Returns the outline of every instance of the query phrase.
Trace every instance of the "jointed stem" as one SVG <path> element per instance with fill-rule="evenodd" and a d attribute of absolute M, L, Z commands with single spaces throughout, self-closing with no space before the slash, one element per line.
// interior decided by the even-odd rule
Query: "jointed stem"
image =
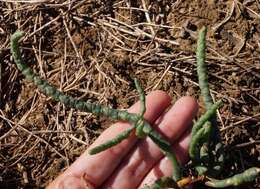
<path fill-rule="evenodd" d="M 197 60 L 197 73 L 202 96 L 207 109 L 210 108 L 210 107 L 213 103 L 212 97 L 211 97 L 209 88 L 208 79 L 207 68 L 205 62 L 206 52 L 205 54 L 206 44 L 206 37 L 207 29 L 208 28 L 204 27 L 200 30 L 197 45 L 196 58 L 197 56 L 196 62 Z"/>
<path fill-rule="evenodd" d="M 224 164 L 224 157 L 223 146 L 220 139 L 216 122 L 216 109 L 220 106 L 220 102 L 213 104 L 212 98 L 210 94 L 208 81 L 207 70 L 205 62 L 206 36 L 207 29 L 204 27 L 200 30 L 199 34 L 197 50 L 197 69 L 199 84 L 201 91 L 202 96 L 207 109 L 207 111 L 197 122 L 193 127 L 192 132 L 192 139 L 189 150 L 189 153 L 192 160 L 195 168 L 199 174 L 206 174 L 215 175 L 221 171 Z M 259 168 L 250 168 L 242 173 L 226 179 L 221 180 L 211 179 L 205 183 L 206 185 L 219 188 L 231 186 L 235 186 L 239 185 L 243 183 L 252 181 L 256 178 L 260 171 Z M 212 132 L 209 126 L 208 128 L 206 124 L 211 123 L 213 127 Z M 213 161 L 209 159 L 210 156 L 209 151 L 213 157 Z M 211 131 L 212 133 L 211 137 L 208 137 Z M 212 149 L 208 149 L 209 146 Z M 211 152 L 214 151 L 214 153 Z"/>
<path fill-rule="evenodd" d="M 216 111 L 222 104 L 222 102 L 221 101 L 217 101 L 216 103 L 209 107 L 209 108 L 206 113 L 202 115 L 199 119 L 194 125 L 192 129 L 192 138 L 203 126 L 203 125 L 215 115 Z"/>
<path fill-rule="evenodd" d="M 140 96 L 140 101 L 141 105 L 140 116 L 143 117 L 146 110 L 145 101 L 145 96 L 144 91 L 136 78 L 134 79 L 135 85 L 135 86 Z"/>
<path fill-rule="evenodd" d="M 122 111 L 92 103 L 81 100 L 75 99 L 71 97 L 66 95 L 58 90 L 47 82 L 48 81 L 43 80 L 37 75 L 32 71 L 32 69 L 22 62 L 22 60 L 18 44 L 19 39 L 23 36 L 23 32 L 17 31 L 11 37 L 11 49 L 14 60 L 17 65 L 18 69 L 23 73 L 27 80 L 34 82 L 34 83 L 43 93 L 64 104 L 69 107 L 78 109 L 82 111 L 94 113 L 98 115 L 102 115 L 111 118 L 111 119 L 128 121 L 133 123 L 139 120 L 139 115 L 126 112 L 127 111 Z"/>
<path fill-rule="evenodd" d="M 244 183 L 250 182 L 254 181 L 256 177 L 257 177 L 260 172 L 260 169 L 256 167 L 253 167 L 248 169 L 242 173 L 238 174 L 226 179 L 221 180 L 213 179 L 209 178 L 209 181 L 205 182 L 206 185 L 211 187 L 218 188 L 223 188 L 231 186 L 238 186 Z"/>
<path fill-rule="evenodd" d="M 182 175 L 182 173 L 180 169 L 180 166 L 177 160 L 175 153 L 172 152 L 170 143 L 169 143 L 162 138 L 158 133 L 153 130 L 148 136 L 153 140 L 153 142 L 159 146 L 161 151 L 165 154 L 172 164 L 173 168 L 173 175 L 172 177 L 174 181 L 179 181 L 181 179 Z"/>
<path fill-rule="evenodd" d="M 48 83 L 47 81 L 43 80 L 32 71 L 32 69 L 22 62 L 22 60 L 18 44 L 19 39 L 23 36 L 23 32 L 17 31 L 12 35 L 11 40 L 11 49 L 14 60 L 18 68 L 28 80 L 32 81 L 43 93 L 64 104 L 69 107 L 78 109 L 79 110 L 93 113 L 98 115 L 102 115 L 117 120 L 122 120 L 127 121 L 133 124 L 134 126 L 128 129 L 119 135 L 115 138 L 105 143 L 90 150 L 90 154 L 95 154 L 105 150 L 119 143 L 130 135 L 132 131 L 135 127 L 137 136 L 140 137 L 147 135 L 156 143 L 165 155 L 169 158 L 173 165 L 173 179 L 176 181 L 180 180 L 181 174 L 180 167 L 175 155 L 171 149 L 171 144 L 164 140 L 160 134 L 153 130 L 149 123 L 144 120 L 144 114 L 146 110 L 145 105 L 145 97 L 143 89 L 140 86 L 136 79 L 135 84 L 138 91 L 140 95 L 141 106 L 141 110 L 140 115 L 118 110 L 92 103 L 86 102 L 82 100 L 75 99 L 71 97 L 64 94 Z"/>
<path fill-rule="evenodd" d="M 105 143 L 91 149 L 89 152 L 90 155 L 93 155 L 101 152 L 118 144 L 129 137 L 132 131 L 135 127 L 130 127 L 130 128 L 126 130 L 121 133 L 115 138 L 109 141 L 108 141 Z"/>
<path fill-rule="evenodd" d="M 197 44 L 196 56 L 197 68 L 197 72 L 200 90 L 201 90 L 201 94 L 207 110 L 212 106 L 213 102 L 213 100 L 211 96 L 210 91 L 208 79 L 207 67 L 205 59 L 206 59 L 206 41 L 207 27 L 204 26 L 199 32 L 199 34 Z M 211 120 L 213 127 L 214 133 L 213 131 L 214 137 L 214 138 L 218 138 L 214 141 L 214 143 L 218 143 L 219 136 L 219 132 L 217 126 L 216 115 L 213 115 L 211 119 Z"/>
<path fill-rule="evenodd" d="M 199 36 L 198 38 L 196 55 L 197 67 L 197 73 L 202 96 L 204 102 L 206 106 L 207 112 L 199 118 L 199 119 L 194 125 L 192 129 L 192 138 L 191 143 L 189 149 L 189 154 L 192 161 L 194 165 L 195 169 L 199 175 L 202 175 L 210 173 L 214 173 L 218 172 L 215 169 L 221 170 L 222 166 L 221 168 L 219 165 L 223 166 L 223 163 L 217 161 L 222 158 L 214 157 L 212 160 L 212 151 L 215 150 L 213 145 L 220 144 L 222 149 L 222 145 L 219 141 L 220 139 L 219 137 L 216 119 L 216 110 L 221 106 L 221 101 L 216 102 L 218 103 L 213 104 L 213 100 L 210 94 L 208 79 L 207 68 L 205 61 L 206 53 L 206 38 L 207 28 L 203 27 L 199 32 Z M 214 167 L 215 163 L 219 166 Z M 224 157 L 220 153 L 219 156 Z"/>
<path fill-rule="evenodd" d="M 146 110 L 145 103 L 145 95 L 143 90 L 136 79 L 135 84 L 140 96 L 141 107 L 140 114 L 135 114 L 110 108 L 96 104 L 87 102 L 73 98 L 64 94 L 34 73 L 27 65 L 23 63 L 19 49 L 18 43 L 19 39 L 23 36 L 23 32 L 17 31 L 11 38 L 11 50 L 16 64 L 18 68 L 26 78 L 34 83 L 43 93 L 64 104 L 69 107 L 78 109 L 79 110 L 93 113 L 97 115 L 102 115 L 117 120 L 122 120 L 130 122 L 133 126 L 123 132 L 113 139 L 90 150 L 89 154 L 95 154 L 105 150 L 119 143 L 123 140 L 128 138 L 134 129 L 136 130 L 136 136 L 141 138 L 147 136 L 153 141 L 168 158 L 171 162 L 173 167 L 173 173 L 172 178 L 168 177 L 163 177 L 160 179 L 150 188 L 155 189 L 165 187 L 171 187 L 180 188 L 192 181 L 182 179 L 182 173 L 180 169 L 180 166 L 175 155 L 172 151 L 171 144 L 162 137 L 159 133 L 152 129 L 151 125 L 144 119 L 144 114 Z M 197 58 L 199 83 L 204 100 L 208 111 L 197 121 L 192 130 L 192 139 L 189 151 L 190 156 L 193 161 L 195 169 L 201 174 L 220 171 L 223 165 L 224 159 L 223 151 L 221 143 L 213 143 L 216 157 L 212 163 L 213 166 L 209 166 L 209 147 L 211 143 L 210 133 L 213 132 L 218 139 L 216 135 L 217 129 L 214 118 L 216 111 L 222 103 L 219 101 L 214 104 L 210 95 L 205 62 L 205 50 L 206 28 L 203 28 L 199 34 L 197 54 Z M 223 180 L 217 180 L 206 177 L 209 179 L 205 184 L 212 187 L 217 187 L 236 186 L 245 182 L 249 182 L 254 180 L 260 172 L 260 168 L 251 168 L 242 173 Z M 212 131 L 212 126 L 216 129 Z M 205 178 L 203 176 L 199 178 Z"/>
<path fill-rule="evenodd" d="M 145 123 L 144 125 L 144 114 L 146 110 L 145 101 L 145 95 L 144 91 L 137 80 L 138 79 L 134 79 L 135 85 L 140 97 L 140 107 L 139 120 L 135 123 L 136 129 L 136 136 L 138 136 L 140 138 L 144 138 L 146 135 L 147 134 L 143 131 Z"/>
<path fill-rule="evenodd" d="M 198 130 L 192 137 L 191 144 L 190 142 L 189 154 L 192 161 L 198 162 L 200 158 L 200 152 L 201 148 L 203 145 L 203 143 L 207 142 L 209 140 L 209 136 L 212 129 L 212 127 L 211 122 L 207 121 L 204 125 L 203 123 L 203 127 Z"/>

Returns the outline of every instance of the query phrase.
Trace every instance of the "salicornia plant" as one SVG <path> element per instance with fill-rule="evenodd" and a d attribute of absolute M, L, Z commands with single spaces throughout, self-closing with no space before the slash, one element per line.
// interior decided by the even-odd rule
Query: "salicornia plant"
<path fill-rule="evenodd" d="M 248 182 L 255 180 L 259 173 L 260 169 L 256 167 L 250 168 L 242 173 L 226 179 L 220 180 L 211 178 L 218 176 L 224 166 L 224 154 L 223 145 L 221 142 L 216 120 L 216 112 L 217 108 L 222 104 L 219 100 L 216 104 L 213 104 L 213 100 L 210 94 L 208 79 L 207 69 L 205 61 L 206 55 L 206 37 L 207 29 L 208 28 L 204 27 L 200 30 L 198 38 L 196 55 L 197 67 L 197 73 L 202 97 L 206 107 L 207 111 L 194 125 L 192 129 L 192 138 L 189 149 L 189 155 L 191 159 L 194 168 L 199 176 L 203 176 L 206 185 L 211 187 L 222 188 L 230 186 L 237 186 L 243 183 Z"/>
<path fill-rule="evenodd" d="M 152 128 L 152 127 L 144 118 L 144 114 L 146 110 L 145 103 L 145 95 L 143 90 L 136 79 L 134 80 L 137 90 L 140 95 L 141 109 L 140 114 L 129 113 L 125 111 L 118 110 L 81 100 L 76 99 L 61 92 L 34 73 L 32 69 L 25 64 L 23 62 L 18 44 L 19 39 L 23 36 L 23 32 L 19 31 L 15 32 L 11 37 L 11 49 L 14 60 L 18 68 L 26 78 L 28 80 L 34 83 L 45 95 L 50 96 L 55 100 L 60 102 L 69 107 L 99 115 L 105 116 L 115 120 L 120 120 L 127 121 L 133 125 L 131 127 L 120 134 L 115 138 L 90 150 L 89 154 L 96 154 L 116 145 L 128 137 L 134 130 L 137 137 L 141 138 L 148 137 L 157 145 L 165 156 L 171 161 L 173 169 L 172 177 L 163 177 L 159 179 L 151 186 L 147 186 L 144 188 L 153 189 L 157 189 L 170 187 L 173 188 L 182 188 L 194 182 L 200 181 L 205 183 L 208 186 L 219 188 L 230 186 L 236 186 L 246 182 L 254 181 L 260 171 L 260 169 L 255 167 L 247 170 L 242 173 L 226 179 L 220 180 L 212 179 L 220 173 L 224 165 L 224 157 L 223 146 L 220 140 L 216 119 L 216 111 L 221 105 L 221 101 L 214 103 L 211 97 L 207 77 L 207 71 L 205 63 L 206 33 L 206 28 L 204 27 L 199 34 L 197 52 L 197 68 L 200 88 L 207 110 L 205 114 L 200 117 L 193 127 L 192 132 L 192 139 L 190 144 L 189 153 L 191 160 L 191 164 L 195 171 L 194 176 L 183 177 L 182 171 L 174 153 L 171 149 L 171 144 L 162 136 Z"/>

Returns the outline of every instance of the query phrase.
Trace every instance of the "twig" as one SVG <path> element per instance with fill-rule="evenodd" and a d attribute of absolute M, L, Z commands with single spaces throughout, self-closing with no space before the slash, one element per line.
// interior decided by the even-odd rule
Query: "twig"
<path fill-rule="evenodd" d="M 32 4 L 45 3 L 51 1 L 49 0 L 0 0 L 0 2 L 3 1 L 1 2 L 14 3 L 27 3 Z"/>
<path fill-rule="evenodd" d="M 21 125 L 19 124 L 21 123 L 16 123 L 6 118 L 1 115 L 0 116 L 0 117 L 6 121 L 7 121 L 8 125 L 9 123 L 12 128 L 7 132 L 7 133 L 2 136 L 1 135 L 0 141 L 7 137 L 11 132 L 18 128 L 19 128 L 26 132 L 31 136 L 33 136 L 41 141 L 51 148 L 53 151 L 61 157 L 65 159 L 67 159 L 53 147 L 45 140 L 42 138 L 36 135 L 37 133 L 37 131 L 30 131 L 25 128 Z M 18 161 L 14 163 L 11 166 L 15 165 Z M 31 151 L 33 149 L 32 147 Z"/>
<path fill-rule="evenodd" d="M 167 26 L 169 25 L 156 24 L 152 23 L 140 22 L 141 23 L 132 24 L 133 27 L 143 26 L 147 25 L 148 26 L 152 26 L 157 28 L 161 28 L 174 29 L 183 29 L 181 27 Z"/>
<path fill-rule="evenodd" d="M 239 144 L 236 144 L 235 147 L 238 148 L 246 147 L 250 145 L 260 144 L 260 140 L 253 140 L 251 141 Z"/>
<path fill-rule="evenodd" d="M 72 135 L 69 135 L 70 138 L 77 142 L 86 146 L 90 145 L 89 144 L 89 143 L 86 142 L 81 140 L 76 137 Z"/>
<path fill-rule="evenodd" d="M 76 45 L 73 40 L 68 27 L 67 23 L 65 19 L 64 12 L 62 11 L 63 24 L 64 24 L 66 31 L 72 45 L 77 56 L 81 61 L 82 64 L 84 62 L 83 58 L 79 52 Z"/>
<path fill-rule="evenodd" d="M 244 4 L 236 0 L 234 1 L 238 4 L 239 4 L 244 7 L 252 13 L 259 19 L 260 19 L 260 15 L 258 11 L 258 13 L 244 5 Z"/>
<path fill-rule="evenodd" d="M 29 134 L 33 136 L 38 139 L 40 139 L 38 140 L 44 143 L 48 146 L 49 146 L 51 150 L 52 150 L 58 155 L 65 160 L 66 160 L 66 157 L 62 155 L 59 151 L 54 148 L 51 144 L 41 137 L 38 136 L 34 134 L 30 131 L 26 129 L 20 125 L 18 123 L 19 128 L 20 128 Z"/>
<path fill-rule="evenodd" d="M 132 10 L 136 10 L 144 12 L 145 12 L 149 11 L 141 8 L 133 7 L 116 7 L 117 9 L 121 9 Z"/>
<path fill-rule="evenodd" d="M 28 38 L 34 35 L 38 32 L 52 24 L 54 22 L 58 20 L 59 18 L 60 20 L 61 15 L 58 15 L 57 17 L 48 22 L 42 26 L 38 28 L 38 29 L 31 33 L 27 36 Z"/>
<path fill-rule="evenodd" d="M 10 135 L 13 131 L 17 129 L 18 125 L 19 124 L 15 124 L 13 127 L 10 123 L 10 120 L 9 120 L 3 116 L 1 114 L 0 117 L 1 118 L 6 121 L 7 121 L 7 122 L 10 126 L 12 128 L 0 137 L 0 141 L 1 141 Z"/>
<path fill-rule="evenodd" d="M 25 167 L 20 163 L 18 163 L 17 166 L 18 171 L 22 173 L 23 182 L 24 184 L 28 184 L 29 182 L 28 178 L 28 174 Z"/>
<path fill-rule="evenodd" d="M 150 38 L 151 39 L 165 43 L 169 43 L 173 45 L 179 45 L 179 43 L 175 41 L 165 39 L 157 37 L 154 37 L 154 36 L 139 29 L 135 28 L 134 31 L 130 31 L 119 26 L 116 26 L 107 22 L 106 22 L 103 20 L 98 20 L 98 22 L 102 25 L 107 26 L 120 31 L 124 33 L 126 33 L 130 35 L 138 37 L 142 37 L 145 36 Z"/>
<path fill-rule="evenodd" d="M 147 22 L 151 24 L 152 23 L 150 17 L 149 13 L 147 9 L 145 0 L 141 0 L 142 2 L 143 9 L 145 10 L 144 14 L 145 12 L 145 15 Z M 149 27 L 151 32 L 153 36 L 155 36 L 155 32 L 152 26 Z"/>
<path fill-rule="evenodd" d="M 2 55 L 2 51 L 0 48 L 0 109 L 2 106 L 2 101 L 3 97 L 2 88 L 2 75 L 3 77 L 2 72 L 2 59 L 3 61 Z"/>
<path fill-rule="evenodd" d="M 222 132 L 228 129 L 230 129 L 236 126 L 241 124 L 242 123 L 250 120 L 260 116 L 260 113 L 257 114 L 249 117 L 246 117 L 246 118 L 236 122 L 235 123 L 231 125 L 221 129 L 220 131 Z"/>
<path fill-rule="evenodd" d="M 16 161 L 6 167 L 12 167 L 22 160 L 27 154 L 28 154 L 39 144 L 40 140 L 36 139 L 36 142 L 35 140 L 33 146 L 19 157 Z"/>
<path fill-rule="evenodd" d="M 171 65 L 168 65 L 168 66 L 165 70 L 161 77 L 160 77 L 158 81 L 154 86 L 152 89 L 153 90 L 155 90 L 161 82 L 165 76 L 168 72 L 171 67 Z"/>
<path fill-rule="evenodd" d="M 228 21 L 231 17 L 233 14 L 235 6 L 235 1 L 233 1 L 231 7 L 231 9 L 227 15 L 224 20 L 215 26 L 214 25 L 213 30 L 215 33 L 218 29 L 220 27 L 227 22 L 228 22 Z"/>

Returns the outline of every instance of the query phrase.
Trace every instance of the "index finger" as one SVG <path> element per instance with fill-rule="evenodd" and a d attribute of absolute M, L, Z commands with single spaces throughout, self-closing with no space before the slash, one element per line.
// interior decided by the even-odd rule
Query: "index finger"
<path fill-rule="evenodd" d="M 137 142 L 137 138 L 133 135 L 119 144 L 100 153 L 99 154 L 91 155 L 88 154 L 88 150 L 83 153 L 68 169 L 53 182 L 48 186 L 51 188 L 55 188 L 54 186 L 62 185 L 66 178 L 73 177 L 81 178 L 84 174 L 84 178 L 95 186 L 99 186 L 107 179 L 120 163 L 123 157 L 128 153 L 132 146 Z M 171 103 L 171 99 L 165 92 L 161 91 L 154 91 L 149 94 L 146 98 L 146 111 L 144 117 L 148 122 L 153 123 L 170 104 Z M 107 141 L 115 137 L 120 133 L 130 127 L 130 124 L 125 122 L 119 122 L 114 124 L 103 132 L 94 143 L 89 147 L 90 149 Z M 140 103 L 138 102 L 131 107 L 128 111 L 132 113 L 138 113 L 140 109 Z"/>

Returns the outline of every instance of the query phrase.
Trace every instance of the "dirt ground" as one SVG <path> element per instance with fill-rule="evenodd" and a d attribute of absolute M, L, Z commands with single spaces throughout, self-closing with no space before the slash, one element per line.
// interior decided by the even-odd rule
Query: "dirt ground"
<path fill-rule="evenodd" d="M 27 82 L 16 67 L 10 54 L 10 35 L 19 29 L 26 33 L 21 43 L 25 62 L 44 78 L 67 94 L 80 99 L 86 99 L 115 108 L 126 109 L 139 99 L 133 83 L 133 78 L 138 78 L 147 93 L 157 89 L 167 91 L 174 101 L 184 95 L 192 95 L 200 100 L 200 115 L 205 109 L 200 97 L 195 64 L 195 50 L 198 30 L 204 25 L 208 26 L 208 41 L 207 60 L 209 71 L 209 81 L 214 99 L 222 99 L 224 103 L 218 114 L 219 127 L 223 141 L 229 153 L 226 169 L 231 170 L 221 175 L 227 177 L 253 166 L 259 166 L 260 158 L 260 55 L 260 0 L 230 1 L 165 0 L 149 1 L 110 0 L 106 1 L 96 0 L 38 0 L 24 1 L 0 0 L 0 128 L 0 188 L 42 188 L 70 165 L 95 139 L 112 122 L 106 119 L 65 107 L 42 94 L 32 83 Z M 241 187 L 251 189 L 260 187 L 257 182 Z"/>

